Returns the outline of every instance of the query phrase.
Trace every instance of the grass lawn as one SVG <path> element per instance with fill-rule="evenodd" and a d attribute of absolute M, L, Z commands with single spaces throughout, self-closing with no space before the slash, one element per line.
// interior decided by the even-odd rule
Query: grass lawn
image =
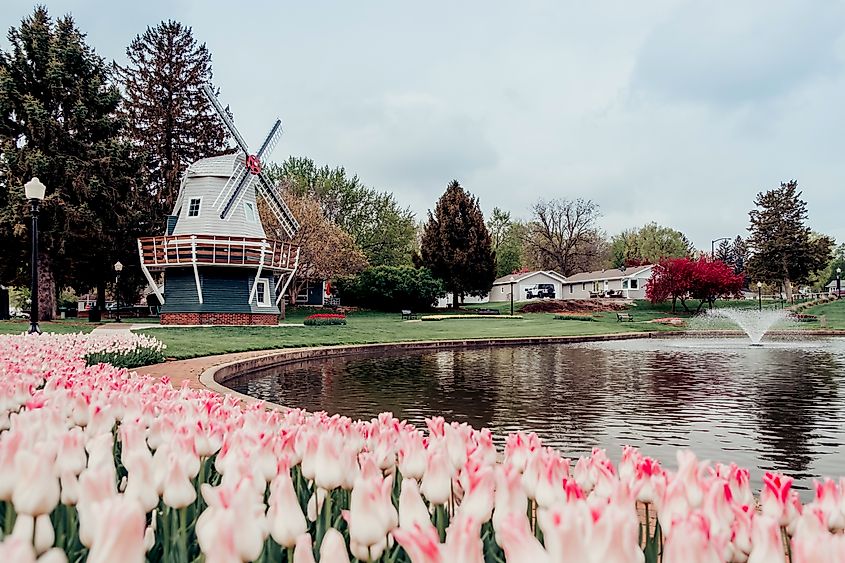
<path fill-rule="evenodd" d="M 845 330 L 845 299 L 841 299 L 829 303 L 808 308 L 803 313 L 819 316 L 824 316 L 826 321 L 825 328 L 841 330 Z M 805 323 L 819 328 L 821 323 Z"/>
<path fill-rule="evenodd" d="M 50 322 L 43 322 L 39 323 L 39 327 L 43 332 L 64 333 L 76 333 L 80 332 L 87 333 L 91 331 L 101 323 L 90 323 L 86 320 L 70 319 L 65 320 L 58 320 Z M 19 334 L 28 330 L 30 325 L 29 320 L 10 320 L 8 321 L 0 321 L 0 334 Z"/>
<path fill-rule="evenodd" d="M 494 319 L 481 317 L 470 319 L 435 321 L 402 321 L 400 313 L 361 312 L 349 315 L 347 326 L 297 327 L 239 327 L 165 328 L 142 331 L 163 341 L 167 346 L 166 356 L 180 359 L 241 351 L 293 347 L 430 340 L 587 335 L 640 331 L 673 330 L 664 326 L 643 322 L 647 319 L 665 315 L 644 315 L 641 321 L 635 314 L 635 322 L 618 323 L 614 313 L 598 314 L 596 323 L 573 320 L 554 320 L 554 315 L 549 313 L 524 314 L 522 319 Z M 285 323 L 300 323 L 309 312 L 294 311 L 289 313 Z"/>

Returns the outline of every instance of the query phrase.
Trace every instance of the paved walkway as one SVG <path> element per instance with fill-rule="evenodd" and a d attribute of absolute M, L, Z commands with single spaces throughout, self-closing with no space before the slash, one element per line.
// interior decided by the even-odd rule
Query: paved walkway
<path fill-rule="evenodd" d="M 156 364 L 135 369 L 136 373 L 158 377 L 169 377 L 175 388 L 182 385 L 183 381 L 188 381 L 191 388 L 202 389 L 207 389 L 199 380 L 200 375 L 207 370 L 221 364 L 268 354 L 272 352 L 277 352 L 281 350 L 262 350 L 201 357 L 184 360 L 172 361 Z"/>

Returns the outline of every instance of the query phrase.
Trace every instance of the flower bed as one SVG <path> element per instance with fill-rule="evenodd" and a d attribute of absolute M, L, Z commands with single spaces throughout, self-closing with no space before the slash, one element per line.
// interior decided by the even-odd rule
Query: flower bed
<path fill-rule="evenodd" d="M 507 320 L 522 319 L 522 315 L 490 315 L 468 314 L 442 314 L 438 315 L 429 315 L 420 317 L 422 321 L 460 320 L 475 319 L 489 319 L 500 320 L 504 319 Z"/>
<path fill-rule="evenodd" d="M 587 321 L 594 321 L 596 320 L 592 315 L 588 314 L 557 314 L 554 316 L 554 320 L 564 320 Z"/>
<path fill-rule="evenodd" d="M 107 363 L 117 367 L 132 368 L 159 363 L 165 360 L 164 351 L 167 347 L 161 341 L 149 336 L 120 331 L 120 332 L 113 334 L 100 334 L 83 337 L 86 344 L 86 351 L 84 358 L 89 366 L 101 363 Z"/>
<path fill-rule="evenodd" d="M 305 317 L 304 324 L 307 326 L 317 326 L 340 325 L 346 325 L 347 323 L 345 315 L 341 314 L 313 314 Z"/>
<path fill-rule="evenodd" d="M 41 553 L 41 563 L 68 561 L 140 563 L 144 561 L 191 562 L 281 561 L 343 563 L 351 560 L 413 563 L 507 561 L 541 563 L 564 561 L 626 563 L 729 561 L 786 562 L 786 545 L 793 563 L 842 561 L 845 556 L 845 481 L 819 481 L 813 501 L 803 506 L 788 476 L 766 472 L 759 497 L 753 494 L 747 469 L 699 461 L 690 451 L 678 452 L 678 469 L 670 470 L 633 448 L 625 448 L 617 465 L 600 448 L 577 460 L 567 460 L 533 434 L 510 433 L 503 452 L 496 451 L 490 432 L 434 418 L 421 430 L 384 413 L 366 422 L 298 410 L 272 411 L 208 391 L 172 387 L 166 379 L 145 378 L 107 364 L 87 365 L 85 358 L 91 344 L 85 336 L 0 336 L 0 561 L 32 561 Z"/>
<path fill-rule="evenodd" d="M 814 322 L 818 321 L 818 317 L 816 315 L 796 313 L 789 316 L 790 320 L 797 322 Z"/>

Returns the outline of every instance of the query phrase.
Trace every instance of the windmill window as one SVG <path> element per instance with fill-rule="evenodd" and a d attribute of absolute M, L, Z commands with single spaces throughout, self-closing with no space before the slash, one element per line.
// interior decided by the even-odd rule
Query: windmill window
<path fill-rule="evenodd" d="M 189 202 L 188 217 L 198 217 L 200 214 L 201 198 L 191 198 Z"/>
<path fill-rule="evenodd" d="M 254 204 L 250 202 L 244 202 L 243 207 L 244 205 L 244 211 L 245 217 L 247 222 L 252 223 L 257 223 L 257 215 L 255 209 Z"/>
<path fill-rule="evenodd" d="M 256 287 L 256 299 L 258 306 L 267 307 L 271 306 L 269 286 L 269 281 L 265 279 L 260 279 Z"/>

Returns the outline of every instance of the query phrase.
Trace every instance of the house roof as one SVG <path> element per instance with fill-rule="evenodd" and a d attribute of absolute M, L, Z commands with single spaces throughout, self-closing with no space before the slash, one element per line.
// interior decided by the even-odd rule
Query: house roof
<path fill-rule="evenodd" d="M 618 279 L 629 278 L 633 277 L 652 268 L 654 265 L 642 265 L 621 270 L 616 268 L 578 273 L 566 278 L 567 283 L 576 282 L 585 282 Z"/>
<path fill-rule="evenodd" d="M 535 271 L 511 274 L 499 278 L 494 281 L 492 285 L 500 285 L 504 284 L 517 283 L 538 274 L 543 274 L 556 279 L 561 282 L 564 282 L 568 279 L 554 271 L 548 270 L 550 271 Z"/>

